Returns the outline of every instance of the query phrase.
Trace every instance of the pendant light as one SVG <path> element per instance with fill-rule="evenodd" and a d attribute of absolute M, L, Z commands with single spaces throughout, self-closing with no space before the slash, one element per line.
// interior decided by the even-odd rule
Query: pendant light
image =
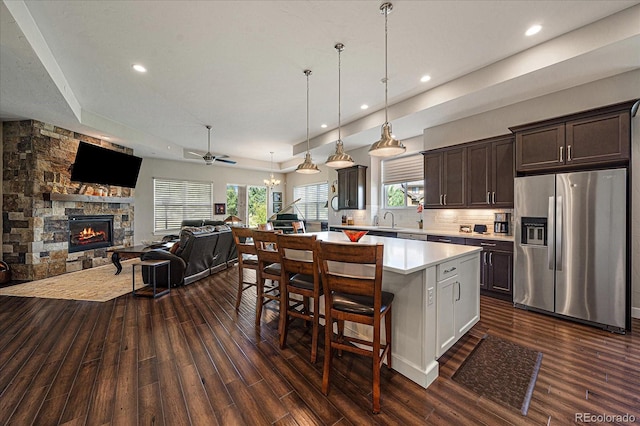
<path fill-rule="evenodd" d="M 271 156 L 271 164 L 270 168 L 271 172 L 270 177 L 269 179 L 264 179 L 264 182 L 267 187 L 271 189 L 276 186 L 280 184 L 280 180 L 274 178 L 273 169 L 273 157 L 274 151 L 270 152 Z"/>
<path fill-rule="evenodd" d="M 338 139 L 336 143 L 336 148 L 335 153 L 329 156 L 325 164 L 330 167 L 337 168 L 342 168 L 352 166 L 354 162 L 353 158 L 348 154 L 344 152 L 343 143 L 341 139 L 341 53 L 344 49 L 344 45 L 342 43 L 338 43 L 334 46 L 338 53 Z"/>
<path fill-rule="evenodd" d="M 304 161 L 297 166 L 296 172 L 304 174 L 313 174 L 321 172 L 313 162 L 310 154 L 309 135 L 309 77 L 312 73 L 312 71 L 307 69 L 303 71 L 306 76 L 307 82 L 307 103 L 306 107 L 307 111 L 307 125 L 306 129 L 307 141 L 307 150 Z"/>
<path fill-rule="evenodd" d="M 388 121 L 388 89 L 387 40 L 387 18 L 393 7 L 391 2 L 385 2 L 380 7 L 380 12 L 385 15 L 385 76 L 383 81 L 385 86 L 385 121 L 381 130 L 381 139 L 373 144 L 372 145 L 369 150 L 369 155 L 380 157 L 390 156 L 400 154 L 406 152 L 406 147 L 400 142 L 391 136 L 392 131 L 390 123 Z"/>

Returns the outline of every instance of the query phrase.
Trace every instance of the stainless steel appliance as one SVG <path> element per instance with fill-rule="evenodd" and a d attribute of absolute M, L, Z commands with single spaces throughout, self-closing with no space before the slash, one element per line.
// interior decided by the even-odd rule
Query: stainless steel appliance
<path fill-rule="evenodd" d="M 494 213 L 494 234 L 503 234 L 510 235 L 511 229 L 511 213 Z"/>
<path fill-rule="evenodd" d="M 630 327 L 627 216 L 627 169 L 605 170 L 522 177 L 515 178 L 514 211 L 515 251 L 514 282 L 514 302 L 516 306 L 544 311 L 599 325 L 612 330 L 622 332 Z"/>

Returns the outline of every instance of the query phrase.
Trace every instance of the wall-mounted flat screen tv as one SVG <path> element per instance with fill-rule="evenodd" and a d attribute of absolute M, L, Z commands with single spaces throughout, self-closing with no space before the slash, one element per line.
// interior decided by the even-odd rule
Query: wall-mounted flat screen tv
<path fill-rule="evenodd" d="M 134 188 L 136 184 L 139 172 L 141 166 L 142 158 L 120 152 L 115 151 L 85 142 L 80 142 L 76 155 L 75 162 L 72 167 L 71 177 L 71 181 L 78 182 L 111 185 Z"/>

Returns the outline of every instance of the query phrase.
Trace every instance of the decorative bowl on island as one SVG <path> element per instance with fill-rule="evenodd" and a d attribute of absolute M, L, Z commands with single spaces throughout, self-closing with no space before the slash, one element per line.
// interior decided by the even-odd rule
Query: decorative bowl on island
<path fill-rule="evenodd" d="M 351 242 L 358 242 L 362 237 L 368 233 L 368 231 L 364 230 L 355 230 L 343 229 L 342 232 L 348 237 Z"/>

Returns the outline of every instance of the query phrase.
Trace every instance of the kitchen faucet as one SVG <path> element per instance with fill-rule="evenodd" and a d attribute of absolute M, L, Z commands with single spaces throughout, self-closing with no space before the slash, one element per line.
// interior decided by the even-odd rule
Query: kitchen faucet
<path fill-rule="evenodd" d="M 383 219 L 387 220 L 386 219 L 387 215 L 390 214 L 391 214 L 392 218 L 392 222 L 391 227 L 392 229 L 395 228 L 395 221 L 394 214 L 392 212 L 388 211 L 384 213 Z"/>

